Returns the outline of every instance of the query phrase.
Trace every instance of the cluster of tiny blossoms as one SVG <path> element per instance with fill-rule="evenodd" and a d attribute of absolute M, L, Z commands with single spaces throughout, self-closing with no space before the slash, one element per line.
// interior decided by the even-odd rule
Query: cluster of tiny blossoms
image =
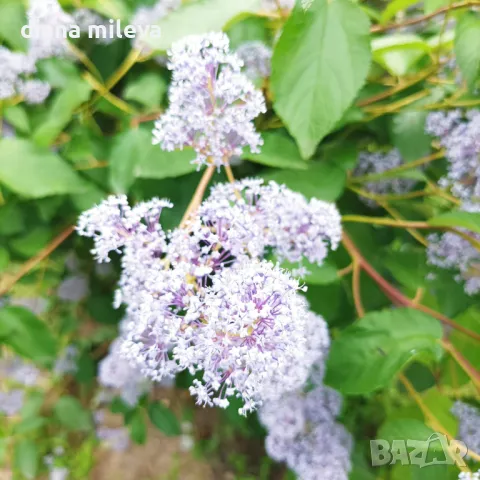
<path fill-rule="evenodd" d="M 266 111 L 265 101 L 262 94 L 241 70 L 243 62 L 237 55 L 229 52 L 229 40 L 225 33 L 212 33 L 205 35 L 188 37 L 174 44 L 168 53 L 169 57 L 168 67 L 172 72 L 172 80 L 169 92 L 170 104 L 168 110 L 157 120 L 153 133 L 154 137 L 153 144 L 160 144 L 165 151 L 192 147 L 197 155 L 193 162 L 199 165 L 206 164 L 219 166 L 228 164 L 230 157 L 241 155 L 244 147 L 249 147 L 252 152 L 258 153 L 263 141 L 255 129 L 253 119 Z"/>
<path fill-rule="evenodd" d="M 474 452 L 480 452 L 480 412 L 477 408 L 457 400 L 452 408 L 452 413 L 458 418 L 459 424 L 458 439 L 465 443 L 468 449 Z"/>
<path fill-rule="evenodd" d="M 259 411 L 261 421 L 267 429 L 266 449 L 269 456 L 277 461 L 286 463 L 297 475 L 300 480 L 347 480 L 351 467 L 350 458 L 353 442 L 350 433 L 339 423 L 335 419 L 339 415 L 341 407 L 341 396 L 334 390 L 321 384 L 317 384 L 308 392 L 298 391 L 286 394 L 276 401 L 267 402 Z"/>
<path fill-rule="evenodd" d="M 465 115 L 459 110 L 444 112 L 433 112 L 428 115 L 426 125 L 426 132 L 437 138 L 446 151 L 445 155 L 448 161 L 448 169 L 446 177 L 440 181 L 443 186 L 450 186 L 453 194 L 460 199 L 467 202 L 480 201 L 480 110 L 468 110 Z"/>
<path fill-rule="evenodd" d="M 21 53 L 12 52 L 5 47 L 0 46 L 0 100 L 9 98 L 18 95 L 22 95 L 27 104 L 37 104 L 43 102 L 48 96 L 50 92 L 50 87 L 47 83 L 34 79 L 28 79 L 27 77 L 36 72 L 35 62 L 31 56 Z"/>
<path fill-rule="evenodd" d="M 66 33 L 70 26 L 75 23 L 73 17 L 63 11 L 57 0 L 30 0 L 29 8 L 27 14 L 30 29 L 29 50 L 29 54 L 35 61 L 41 59 L 64 55 L 68 50 L 68 42 L 66 38 Z"/>
<path fill-rule="evenodd" d="M 240 57 L 244 64 L 243 71 L 252 81 L 257 82 L 269 77 L 271 73 L 271 69 L 272 49 L 260 41 L 249 41 L 251 42 L 246 42 L 239 46 L 235 53 Z"/>
<path fill-rule="evenodd" d="M 103 394 L 114 393 L 118 394 L 123 401 L 132 407 L 136 405 L 141 397 L 151 389 L 151 383 L 142 374 L 139 368 L 137 368 L 121 355 L 121 349 L 123 338 L 122 334 L 125 330 L 125 326 L 129 323 L 125 318 L 120 325 L 121 335 L 111 344 L 109 354 L 100 362 L 98 372 L 98 381 L 101 386 L 107 389 Z"/>
<path fill-rule="evenodd" d="M 430 264 L 445 269 L 456 269 L 459 273 L 455 276 L 456 280 L 465 284 L 465 290 L 467 294 L 472 295 L 480 292 L 480 253 L 470 241 L 452 232 L 448 232 L 441 234 L 433 234 L 428 237 L 427 257 Z M 461 210 L 475 213 L 480 213 L 480 202 L 475 204 L 466 204 L 462 205 Z M 480 235 L 472 232 L 460 229 L 473 239 L 480 241 Z"/>
<path fill-rule="evenodd" d="M 2 390 L 0 390 L 0 413 L 9 416 L 13 416 L 19 413 L 23 406 L 25 395 L 25 387 L 31 387 L 36 384 L 40 375 L 40 371 L 32 365 L 25 362 L 19 357 L 10 357 L 0 360 L 0 376 L 3 380 L 2 384 Z M 3 390 L 8 384 L 9 389 Z"/>
<path fill-rule="evenodd" d="M 404 161 L 400 153 L 397 149 L 393 149 L 385 153 L 379 152 L 361 152 L 358 157 L 358 163 L 353 175 L 360 176 L 378 174 L 384 174 L 404 164 Z M 406 178 L 391 177 L 393 178 L 384 178 L 367 182 L 364 185 L 365 190 L 370 193 L 375 195 L 400 194 L 410 191 L 414 186 L 417 181 Z M 378 204 L 372 199 L 362 197 L 362 201 L 369 206 L 373 208 Z"/>
<path fill-rule="evenodd" d="M 480 471 L 478 471 L 473 473 L 469 472 L 461 472 L 459 475 L 458 480 L 480 480 Z"/>
<path fill-rule="evenodd" d="M 243 413 L 253 410 L 266 399 L 279 397 L 283 392 L 300 388 L 308 378 L 310 368 L 321 356 L 329 337 L 323 320 L 310 314 L 307 303 L 300 292 L 305 289 L 291 274 L 262 258 L 272 250 L 278 259 L 301 264 L 303 258 L 320 265 L 328 254 L 328 248 L 337 248 L 341 235 L 340 216 L 334 205 L 313 199 L 308 201 L 301 195 L 275 183 L 263 184 L 263 180 L 245 180 L 234 184 L 217 185 L 185 227 L 165 234 L 159 223 L 160 211 L 171 206 L 168 201 L 155 199 L 130 208 L 125 197 L 112 197 L 80 217 L 78 232 L 95 240 L 93 252 L 99 261 L 108 261 L 110 251 L 123 251 L 122 263 L 123 271 L 115 302 L 126 304 L 129 322 L 125 327 L 119 350 L 144 376 L 156 381 L 185 369 L 193 373 L 204 373 L 189 389 L 199 403 L 226 407 L 232 395 L 244 400 Z M 317 341 L 311 348 L 307 345 L 309 338 L 316 335 Z"/>
<path fill-rule="evenodd" d="M 459 109 L 445 112 L 431 112 L 427 118 L 426 131 L 439 139 L 440 143 L 445 149 L 445 155 L 448 162 L 447 175 L 439 181 L 441 186 L 450 188 L 452 193 L 462 202 L 460 210 L 473 213 L 480 213 L 480 110 L 471 110 L 463 114 Z M 428 257 L 429 263 L 441 268 L 458 270 L 457 280 L 465 283 L 465 291 L 471 295 L 480 292 L 480 253 L 467 239 L 453 233 L 448 232 L 441 235 L 436 234 L 429 236 Z M 463 233 L 476 240 L 480 240 L 480 235 L 463 229 Z"/>

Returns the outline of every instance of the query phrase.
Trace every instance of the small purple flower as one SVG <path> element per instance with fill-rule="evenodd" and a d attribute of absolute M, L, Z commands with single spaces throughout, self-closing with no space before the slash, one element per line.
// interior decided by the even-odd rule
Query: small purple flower
<path fill-rule="evenodd" d="M 169 92 L 170 105 L 167 111 L 157 120 L 153 134 L 153 144 L 159 144 L 166 152 L 191 146 L 198 154 L 193 163 L 219 166 L 228 164 L 231 157 L 241 155 L 244 147 L 249 147 L 252 152 L 258 153 L 262 142 L 261 136 L 256 132 L 253 119 L 266 111 L 265 103 L 262 93 L 256 89 L 251 81 L 241 72 L 242 62 L 236 55 L 229 52 L 229 39 L 224 33 L 212 33 L 201 36 L 190 36 L 174 44 L 169 52 L 170 61 L 168 66 L 172 71 L 172 81 Z"/>

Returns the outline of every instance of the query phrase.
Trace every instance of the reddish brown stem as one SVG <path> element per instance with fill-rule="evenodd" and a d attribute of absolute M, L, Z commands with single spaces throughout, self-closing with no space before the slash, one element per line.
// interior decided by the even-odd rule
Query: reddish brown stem
<path fill-rule="evenodd" d="M 378 33 L 401 28 L 408 26 L 413 25 L 424 22 L 444 13 L 457 9 L 472 7 L 476 6 L 480 6 L 480 1 L 466 1 L 452 4 L 438 9 L 428 14 L 409 19 L 404 22 L 400 23 L 395 23 L 383 26 L 384 25 L 375 25 L 370 28 L 370 33 Z"/>
<path fill-rule="evenodd" d="M 458 324 L 441 313 L 421 304 L 415 302 L 404 295 L 377 272 L 362 255 L 354 243 L 346 233 L 343 234 L 343 244 L 354 260 L 358 261 L 361 267 L 379 286 L 386 295 L 395 305 L 413 308 L 428 314 L 444 324 L 461 332 L 480 342 L 480 335 Z"/>

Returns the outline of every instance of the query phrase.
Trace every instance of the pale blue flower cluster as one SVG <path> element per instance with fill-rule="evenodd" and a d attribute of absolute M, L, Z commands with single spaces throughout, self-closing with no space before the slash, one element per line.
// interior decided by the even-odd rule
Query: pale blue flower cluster
<path fill-rule="evenodd" d="M 308 377 L 311 366 L 322 357 L 328 334 L 323 319 L 309 314 L 308 306 L 300 292 L 305 289 L 290 273 L 263 259 L 266 253 L 273 250 L 278 259 L 300 264 L 303 258 L 320 265 L 327 256 L 329 248 L 336 248 L 341 238 L 340 216 L 334 205 L 314 199 L 307 201 L 303 196 L 273 182 L 264 185 L 262 180 L 245 180 L 234 184 L 218 185 L 184 226 L 166 234 L 159 225 L 161 210 L 172 205 L 167 201 L 157 199 L 130 207 L 125 197 L 110 197 L 105 202 L 82 215 L 78 224 L 78 233 L 95 239 L 93 252 L 99 261 L 108 261 L 109 251 L 123 252 L 122 263 L 123 271 L 116 297 L 116 304 L 126 303 L 128 317 L 119 342 L 115 344 L 111 353 L 117 360 L 104 359 L 100 375 L 103 383 L 119 389 L 126 379 L 115 369 L 119 364 L 118 353 L 144 376 L 156 381 L 185 369 L 193 373 L 202 371 L 203 378 L 194 382 L 190 390 L 199 403 L 226 407 L 230 396 L 240 396 L 244 401 L 243 413 L 255 409 L 264 399 L 277 397 L 286 391 L 301 387 Z M 307 339 L 316 333 L 319 337 L 313 348 L 307 348 Z"/>
<path fill-rule="evenodd" d="M 404 161 L 398 149 L 392 149 L 387 152 L 361 152 L 358 157 L 358 162 L 353 174 L 355 176 L 361 176 L 373 174 L 386 174 L 391 170 L 403 165 Z M 401 194 L 408 192 L 415 186 L 416 180 L 408 178 L 403 178 L 398 176 L 389 178 L 384 178 L 366 182 L 363 186 L 366 191 L 374 195 Z M 361 197 L 362 201 L 369 206 L 373 208 L 378 204 L 372 199 Z"/>
<path fill-rule="evenodd" d="M 249 147 L 252 153 L 258 153 L 263 140 L 256 131 L 252 120 L 266 111 L 265 101 L 262 94 L 241 70 L 243 62 L 236 54 L 230 53 L 228 38 L 224 33 L 212 33 L 201 36 L 190 36 L 174 44 L 169 52 L 168 68 L 172 71 L 172 80 L 169 91 L 170 105 L 166 112 L 157 120 L 153 133 L 153 144 L 159 144 L 166 151 L 191 147 L 198 154 L 192 163 L 219 166 L 228 165 L 231 157 L 241 155 L 244 147 Z"/>

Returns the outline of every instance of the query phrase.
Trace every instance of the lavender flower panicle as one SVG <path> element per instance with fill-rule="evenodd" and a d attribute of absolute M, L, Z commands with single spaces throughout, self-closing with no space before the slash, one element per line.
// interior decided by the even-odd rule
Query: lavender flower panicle
<path fill-rule="evenodd" d="M 190 36 L 174 44 L 168 53 L 170 58 L 168 68 L 172 70 L 172 81 L 169 92 L 170 105 L 167 111 L 157 120 L 153 133 L 153 144 L 159 144 L 166 152 L 191 146 L 198 155 L 192 163 L 219 166 L 228 164 L 230 157 L 242 154 L 243 148 L 248 146 L 252 152 L 258 153 L 263 140 L 256 131 L 252 119 L 267 111 L 262 93 L 256 89 L 251 81 L 241 72 L 242 62 L 238 56 L 229 52 L 229 39 L 224 33 L 212 33 L 201 36 Z"/>
<path fill-rule="evenodd" d="M 461 472 L 459 475 L 458 480 L 480 480 L 480 470 L 476 472 Z"/>
<path fill-rule="evenodd" d="M 74 24 L 74 18 L 63 11 L 57 0 L 30 0 L 29 8 L 27 14 L 30 28 L 29 51 L 29 56 L 36 61 L 36 60 L 65 55 L 68 50 L 68 40 L 65 38 L 70 26 Z"/>
<path fill-rule="evenodd" d="M 472 295 L 477 294 L 480 290 L 480 252 L 466 239 L 452 232 L 448 232 L 441 234 L 433 234 L 428 237 L 427 257 L 429 264 L 436 266 L 443 269 L 456 269 L 459 273 L 455 277 L 457 281 L 465 283 L 465 290 L 467 294 Z M 463 204 L 461 209 L 470 212 L 480 212 L 480 203 L 474 204 Z M 463 229 L 460 230 L 473 238 L 480 241 L 480 235 Z"/>
<path fill-rule="evenodd" d="M 127 450 L 130 446 L 130 437 L 129 433 L 127 429 L 123 427 L 119 427 L 115 428 L 103 426 L 98 426 L 96 430 L 97 438 L 103 442 L 112 450 L 116 452 L 123 452 Z"/>
<path fill-rule="evenodd" d="M 441 185 L 451 187 L 452 193 L 461 200 L 467 202 L 479 202 L 480 196 L 480 110 L 475 109 L 467 111 L 464 115 L 458 110 L 447 112 L 434 112 L 429 114 L 426 123 L 426 132 L 438 138 L 441 144 L 446 150 L 446 157 L 448 161 L 448 169 L 446 177 L 441 180 Z"/>
<path fill-rule="evenodd" d="M 392 149 L 386 153 L 378 152 L 361 152 L 358 157 L 358 164 L 353 173 L 354 176 L 360 176 L 372 174 L 380 174 L 385 173 L 404 164 L 404 161 L 398 149 Z M 367 182 L 364 186 L 365 190 L 375 195 L 396 194 L 401 194 L 410 191 L 416 183 L 414 179 L 398 178 L 389 178 L 376 181 Z M 372 199 L 361 197 L 361 199 L 364 203 L 372 208 L 376 207 L 377 203 Z"/>
<path fill-rule="evenodd" d="M 123 323 L 121 336 L 112 348 L 115 355 L 123 356 L 140 375 L 156 381 L 175 376 L 178 371 L 203 372 L 201 379 L 194 382 L 190 390 L 199 403 L 227 407 L 231 395 L 244 399 L 242 414 L 254 409 L 267 399 L 280 397 L 284 392 L 303 386 L 315 361 L 322 363 L 329 343 L 326 325 L 322 318 L 309 312 L 307 303 L 299 293 L 304 287 L 285 271 L 262 259 L 267 251 L 272 249 L 278 258 L 300 263 L 306 257 L 310 262 L 321 264 L 330 248 L 336 248 L 341 238 L 340 216 L 333 205 L 313 199 L 308 201 L 302 196 L 272 182 L 267 184 L 255 179 L 215 187 L 185 227 L 165 234 L 158 222 L 162 208 L 171 205 L 166 201 L 155 200 L 130 208 L 125 197 L 110 197 L 102 204 L 81 215 L 78 228 L 80 234 L 94 238 L 94 253 L 99 260 L 106 260 L 110 251 L 123 251 L 122 264 L 123 271 L 116 296 L 116 305 L 126 303 L 128 320 Z M 101 373 L 104 382 L 122 378 L 119 372 Z"/>
<path fill-rule="evenodd" d="M 272 49 L 260 41 L 250 41 L 242 44 L 235 52 L 242 61 L 244 65 L 242 69 L 247 76 L 254 82 L 267 78 L 271 75 L 271 69 Z"/>
<path fill-rule="evenodd" d="M 24 397 L 25 392 L 19 389 L 15 389 L 8 392 L 4 392 L 0 391 L 0 412 L 7 416 L 13 416 L 20 412 L 21 408 L 23 407 Z"/>
<path fill-rule="evenodd" d="M 25 103 L 33 105 L 39 104 L 44 102 L 51 92 L 51 88 L 49 84 L 45 82 L 38 80 L 35 79 L 19 82 L 18 87 L 17 86 L 19 93 L 24 97 Z"/>
<path fill-rule="evenodd" d="M 43 102 L 49 95 L 51 88 L 47 83 L 38 80 L 26 79 L 24 78 L 36 72 L 35 62 L 33 58 L 22 53 L 11 52 L 7 47 L 0 46 L 0 99 L 4 99 L 12 97 L 16 95 L 22 95 L 26 103 L 31 104 L 37 104 Z"/>
<path fill-rule="evenodd" d="M 474 452 L 480 451 L 480 410 L 468 404 L 458 401 L 457 400 L 452 408 L 451 412 L 459 419 L 459 424 L 458 439 L 465 443 L 468 449 Z"/>
<path fill-rule="evenodd" d="M 302 480 L 319 480 L 324 479 L 347 480 L 351 468 L 350 457 L 352 446 L 352 438 L 348 431 L 340 424 L 335 421 L 341 409 L 341 396 L 335 391 L 326 386 L 318 385 L 312 390 L 306 393 L 298 391 L 284 395 L 281 399 L 271 402 L 266 402 L 259 412 L 260 420 L 267 429 L 266 450 L 270 457 L 277 461 L 286 463 L 298 476 Z"/>
<path fill-rule="evenodd" d="M 120 351 L 122 338 L 118 338 L 111 344 L 109 354 L 99 363 L 98 380 L 101 386 L 116 390 L 120 396 L 128 405 L 135 406 L 142 395 L 149 391 L 151 386 L 150 382 L 140 374 L 139 370 L 132 367 L 130 363 L 120 355 Z"/>

